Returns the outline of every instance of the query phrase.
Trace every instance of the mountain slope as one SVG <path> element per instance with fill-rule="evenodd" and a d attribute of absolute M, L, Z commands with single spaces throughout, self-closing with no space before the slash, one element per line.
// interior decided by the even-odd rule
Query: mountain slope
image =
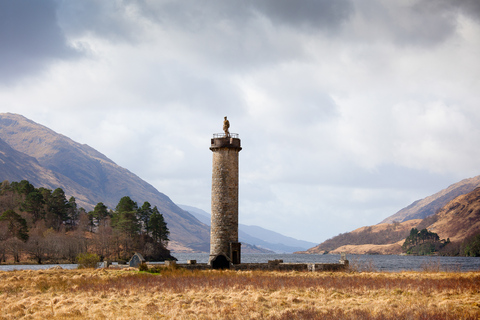
<path fill-rule="evenodd" d="M 336 236 L 306 251 L 308 253 L 322 253 L 326 251 L 334 253 L 345 252 L 360 254 L 370 253 L 379 254 L 401 254 L 401 247 L 411 228 L 424 229 L 437 233 L 441 239 L 449 238 L 453 242 L 461 242 L 469 236 L 480 231 L 480 175 L 472 178 L 462 180 L 435 194 L 415 202 L 375 226 L 362 227 L 353 231 Z"/>
<path fill-rule="evenodd" d="M 456 198 L 457 196 L 468 193 L 480 186 L 480 176 L 476 176 L 476 177 L 465 179 L 457 183 L 451 185 L 451 186 L 423 199 L 415 201 L 415 202 L 399 211 L 393 215 L 383 220 L 381 223 L 391 223 L 395 221 L 401 222 L 414 219 L 422 219 L 434 214 L 450 201 Z"/>
<path fill-rule="evenodd" d="M 68 138 L 30 120 L 20 115 L 5 113 L 0 115 L 0 138 L 5 143 L 0 145 L 5 151 L 4 165 L 0 165 L 0 180 L 28 180 L 37 187 L 45 187 L 53 189 L 61 187 L 68 196 L 72 195 L 88 210 L 92 209 L 96 203 L 101 202 L 113 209 L 123 196 L 129 196 L 140 204 L 146 201 L 157 207 L 164 216 L 170 230 L 171 241 L 169 247 L 173 251 L 177 250 L 188 251 L 209 251 L 209 234 L 208 227 L 190 214 L 177 206 L 164 194 L 126 169 L 119 166 L 99 152 L 85 144 L 80 144 Z"/>
<path fill-rule="evenodd" d="M 283 235 L 273 231 L 257 226 L 251 226 L 239 224 L 239 240 L 242 242 L 265 248 L 280 253 L 292 253 L 301 250 L 305 250 L 315 244 L 307 241 L 299 240 L 289 237 Z M 178 205 L 183 209 L 189 212 L 202 222 L 210 226 L 210 220 L 211 218 L 209 214 L 203 210 L 193 207 L 185 205 Z"/>
<path fill-rule="evenodd" d="M 45 168 L 40 165 L 36 159 L 25 154 L 17 151 L 12 148 L 0 138 L 0 174 L 1 180 L 16 181 L 27 180 L 35 186 L 42 186 L 53 190 L 60 186 L 64 186 L 64 191 L 70 195 L 76 194 L 76 201 L 78 205 L 88 207 L 90 204 L 89 198 L 94 197 L 94 194 L 89 190 L 79 185 L 70 179 L 60 174 Z"/>
<path fill-rule="evenodd" d="M 417 227 L 422 220 L 416 219 L 400 223 L 396 223 L 390 224 L 386 223 L 380 224 L 374 226 L 362 227 L 347 233 L 341 234 L 325 241 L 314 247 L 309 249 L 304 253 L 321 254 L 326 252 L 335 253 L 346 252 L 352 254 L 397 254 L 401 253 L 401 246 L 408 235 L 411 229 Z"/>
<path fill-rule="evenodd" d="M 459 196 L 451 201 L 429 220 L 432 222 L 425 227 L 429 229 L 427 230 L 437 233 L 441 239 L 445 239 L 449 238 L 453 242 L 460 242 L 472 235 L 479 234 L 480 232 L 480 187 L 467 194 Z"/>

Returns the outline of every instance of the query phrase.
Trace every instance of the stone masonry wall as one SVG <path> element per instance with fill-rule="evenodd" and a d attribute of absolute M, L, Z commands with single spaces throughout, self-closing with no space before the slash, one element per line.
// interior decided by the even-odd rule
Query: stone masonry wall
<path fill-rule="evenodd" d="M 214 147 L 214 141 L 212 141 L 213 161 L 212 176 L 211 223 L 210 256 L 216 256 L 220 254 L 226 255 L 230 260 L 230 242 L 238 242 L 238 183 L 239 179 L 238 174 L 238 156 L 241 149 L 239 146 L 239 141 L 234 144 L 222 143 L 222 147 Z M 235 141 L 240 139 L 231 139 Z"/>

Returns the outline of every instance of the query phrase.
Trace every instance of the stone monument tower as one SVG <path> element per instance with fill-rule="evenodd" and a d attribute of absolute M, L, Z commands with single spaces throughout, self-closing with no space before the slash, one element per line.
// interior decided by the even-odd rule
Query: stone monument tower
<path fill-rule="evenodd" d="M 215 269 L 222 268 L 229 268 L 231 264 L 239 264 L 241 253 L 240 249 L 241 245 L 238 241 L 238 211 L 239 153 L 241 149 L 239 136 L 229 132 L 229 122 L 225 116 L 223 128 L 224 133 L 219 134 L 215 134 L 211 140 L 211 145 L 210 149 L 213 153 L 212 187 L 211 212 L 211 227 L 210 250 L 209 264 Z"/>

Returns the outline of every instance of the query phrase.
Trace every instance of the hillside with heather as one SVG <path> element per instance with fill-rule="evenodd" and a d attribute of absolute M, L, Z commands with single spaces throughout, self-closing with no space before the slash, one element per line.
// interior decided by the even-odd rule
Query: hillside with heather
<path fill-rule="evenodd" d="M 413 228 L 420 230 L 425 229 L 438 235 L 440 239 L 448 240 L 449 244 L 444 246 L 442 254 L 462 254 L 464 246 L 480 234 L 480 186 L 471 191 L 460 195 L 451 200 L 436 211 L 438 212 L 421 219 L 412 219 L 401 222 L 383 223 L 376 225 L 359 228 L 353 231 L 336 236 L 308 250 L 304 253 L 318 254 L 347 252 L 353 254 L 401 254 L 403 244 Z M 413 209 L 416 205 L 418 211 L 424 211 L 427 206 L 431 210 L 453 194 L 468 190 L 479 181 L 480 177 L 465 179 L 434 195 L 418 201 L 407 208 L 403 212 L 410 212 L 410 216 L 419 216 Z"/>
<path fill-rule="evenodd" d="M 359 228 L 350 232 L 341 234 L 325 241 L 318 245 L 305 251 L 305 253 L 316 254 L 349 252 L 351 254 L 397 254 L 401 253 L 401 247 L 405 239 L 408 235 L 411 229 L 417 226 L 423 220 L 417 219 L 399 223 L 383 223 L 378 225 Z"/>
<path fill-rule="evenodd" d="M 104 155 L 87 145 L 76 142 L 67 137 L 57 133 L 20 115 L 3 112 L 0 116 L 0 181 L 16 181 L 27 180 L 37 187 L 43 187 L 51 189 L 62 188 L 68 197 L 74 196 L 79 206 L 91 211 L 97 203 L 102 202 L 109 208 L 113 208 L 123 196 L 128 196 L 138 203 L 149 201 L 152 206 L 156 206 L 164 216 L 170 230 L 170 238 L 169 249 L 182 252 L 209 251 L 209 228 L 187 212 L 178 207 L 164 194 L 128 170 L 119 166 Z"/>
<path fill-rule="evenodd" d="M 396 221 L 401 222 L 414 219 L 423 219 L 434 214 L 449 202 L 459 196 L 473 191 L 475 188 L 480 187 L 480 176 L 465 179 L 449 186 L 449 187 L 423 199 L 414 202 L 408 206 L 402 209 L 393 215 L 383 220 L 381 223 L 391 223 Z"/>
<path fill-rule="evenodd" d="M 480 233 L 480 187 L 467 194 L 459 196 L 451 201 L 436 214 L 429 219 L 425 219 L 425 228 L 428 228 L 429 230 L 438 234 L 440 238 L 449 239 L 453 242 L 459 243 L 465 239 Z"/>

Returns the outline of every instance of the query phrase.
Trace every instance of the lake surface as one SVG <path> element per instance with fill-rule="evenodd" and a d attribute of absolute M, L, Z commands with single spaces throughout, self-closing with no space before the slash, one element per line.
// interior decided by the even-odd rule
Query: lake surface
<path fill-rule="evenodd" d="M 43 270 L 48 269 L 59 266 L 63 268 L 64 269 L 75 269 L 79 266 L 76 264 L 42 264 L 40 265 L 0 265 L 0 271 L 4 271 L 23 270 Z"/>
<path fill-rule="evenodd" d="M 437 268 L 441 271 L 480 271 L 480 257 L 454 257 L 432 256 L 410 256 L 388 255 L 347 255 L 350 264 L 356 265 L 361 269 L 366 269 L 389 272 L 400 271 L 421 271 L 427 269 L 433 269 Z M 281 259 L 287 263 L 336 263 L 340 260 L 340 255 L 329 254 L 325 255 L 305 254 L 242 254 L 241 259 L 242 263 L 265 263 L 269 260 Z M 189 260 L 197 260 L 197 263 L 208 263 L 209 254 L 201 253 L 172 253 L 172 255 L 178 259 L 178 263 L 185 263 Z"/>
<path fill-rule="evenodd" d="M 456 257 L 424 256 L 373 255 L 346 255 L 351 265 L 356 266 L 358 270 L 373 270 L 386 272 L 405 271 L 421 271 L 426 269 L 444 271 L 480 271 L 480 257 Z M 329 254 L 325 255 L 293 254 L 243 254 L 241 258 L 243 263 L 265 263 L 269 260 L 281 259 L 287 263 L 336 263 L 340 260 L 340 255 Z M 58 266 L 64 269 L 73 269 L 77 268 L 77 264 L 51 264 L 49 265 L 0 265 L 0 271 L 23 270 L 38 270 L 47 269 Z M 178 263 L 185 263 L 189 260 L 195 260 L 199 263 L 208 263 L 209 254 L 205 253 L 172 253 L 172 255 L 178 259 Z"/>

